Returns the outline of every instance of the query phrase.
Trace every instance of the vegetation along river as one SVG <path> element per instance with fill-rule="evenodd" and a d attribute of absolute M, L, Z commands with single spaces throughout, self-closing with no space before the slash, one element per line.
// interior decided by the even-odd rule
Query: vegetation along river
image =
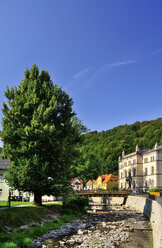
<path fill-rule="evenodd" d="M 78 247 L 86 248 L 84 247 L 95 248 L 99 248 L 103 247 L 114 248 L 116 247 L 121 248 L 153 248 L 152 239 L 152 232 L 150 224 L 147 218 L 143 214 L 124 206 L 109 206 L 109 209 L 106 211 L 94 211 L 88 214 L 81 220 L 75 221 L 62 229 L 59 236 L 56 238 L 52 238 L 52 235 L 46 236 L 42 246 L 44 248 L 48 248 L 75 247 L 80 248 Z M 53 237 L 56 237 L 54 231 L 53 232 Z M 68 229 L 66 233 L 66 228 Z"/>

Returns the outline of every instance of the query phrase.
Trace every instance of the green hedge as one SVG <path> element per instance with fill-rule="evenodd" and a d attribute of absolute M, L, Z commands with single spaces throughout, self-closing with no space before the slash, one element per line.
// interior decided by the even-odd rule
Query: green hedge
<path fill-rule="evenodd" d="M 89 208 L 89 203 L 87 198 L 83 198 L 79 196 L 71 195 L 63 202 L 63 210 L 62 210 L 64 214 L 70 214 L 68 213 L 72 214 L 75 213 L 73 214 L 79 213 L 77 214 L 82 214 L 86 213 L 88 208 Z"/>
<path fill-rule="evenodd" d="M 160 188 L 156 187 L 156 188 L 149 189 L 149 192 L 158 192 L 162 193 L 162 188 Z"/>

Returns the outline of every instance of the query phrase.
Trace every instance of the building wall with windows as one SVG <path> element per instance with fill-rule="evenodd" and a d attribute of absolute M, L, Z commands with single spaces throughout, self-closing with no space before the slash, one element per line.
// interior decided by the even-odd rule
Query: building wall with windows
<path fill-rule="evenodd" d="M 156 144 L 153 149 L 141 150 L 136 145 L 136 149 L 133 153 L 125 155 L 123 151 L 121 159 L 119 156 L 119 189 L 137 189 L 141 190 L 156 187 L 162 187 L 162 146 L 159 146 Z"/>

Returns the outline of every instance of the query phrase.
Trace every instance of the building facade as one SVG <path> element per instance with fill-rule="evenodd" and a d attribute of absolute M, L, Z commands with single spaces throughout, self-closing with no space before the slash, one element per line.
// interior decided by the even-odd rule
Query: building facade
<path fill-rule="evenodd" d="M 98 177 L 96 181 L 95 181 L 93 185 L 93 189 L 102 189 L 107 190 L 114 186 L 118 184 L 118 176 L 112 175 L 114 174 L 111 174 L 107 175 L 102 175 Z"/>
<path fill-rule="evenodd" d="M 9 187 L 5 180 L 5 177 L 7 173 L 7 171 L 9 168 L 10 163 L 9 162 L 7 159 L 0 159 L 0 201 L 6 201 L 8 200 L 9 190 L 11 191 L 11 195 L 19 195 L 19 193 L 21 193 L 16 190 L 14 190 L 10 188 Z"/>
<path fill-rule="evenodd" d="M 83 190 L 83 182 L 80 178 L 79 180 L 76 176 L 76 178 L 73 178 L 70 182 L 72 189 L 75 191 Z"/>
<path fill-rule="evenodd" d="M 123 151 L 121 159 L 119 156 L 118 170 L 119 174 L 119 189 L 133 189 L 142 190 L 155 187 L 162 187 L 162 146 L 157 146 L 159 145 L 155 144 L 154 148 L 150 149 L 142 150 L 141 151 L 137 144 L 135 152 L 125 155 L 124 151 Z"/>

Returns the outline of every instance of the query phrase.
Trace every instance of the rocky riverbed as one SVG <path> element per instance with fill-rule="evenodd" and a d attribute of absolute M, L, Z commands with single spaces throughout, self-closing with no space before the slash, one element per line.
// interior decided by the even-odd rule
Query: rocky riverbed
<path fill-rule="evenodd" d="M 33 242 L 34 247 L 51 248 L 72 247 L 83 248 L 87 247 L 92 248 L 97 248 L 106 247 L 113 248 L 117 247 L 122 248 L 152 248 L 152 232 L 150 224 L 146 217 L 144 215 L 124 206 L 111 206 L 108 211 L 104 212 L 102 211 L 94 212 L 94 211 L 88 214 L 81 220 L 74 221 L 63 226 L 44 235 Z"/>

